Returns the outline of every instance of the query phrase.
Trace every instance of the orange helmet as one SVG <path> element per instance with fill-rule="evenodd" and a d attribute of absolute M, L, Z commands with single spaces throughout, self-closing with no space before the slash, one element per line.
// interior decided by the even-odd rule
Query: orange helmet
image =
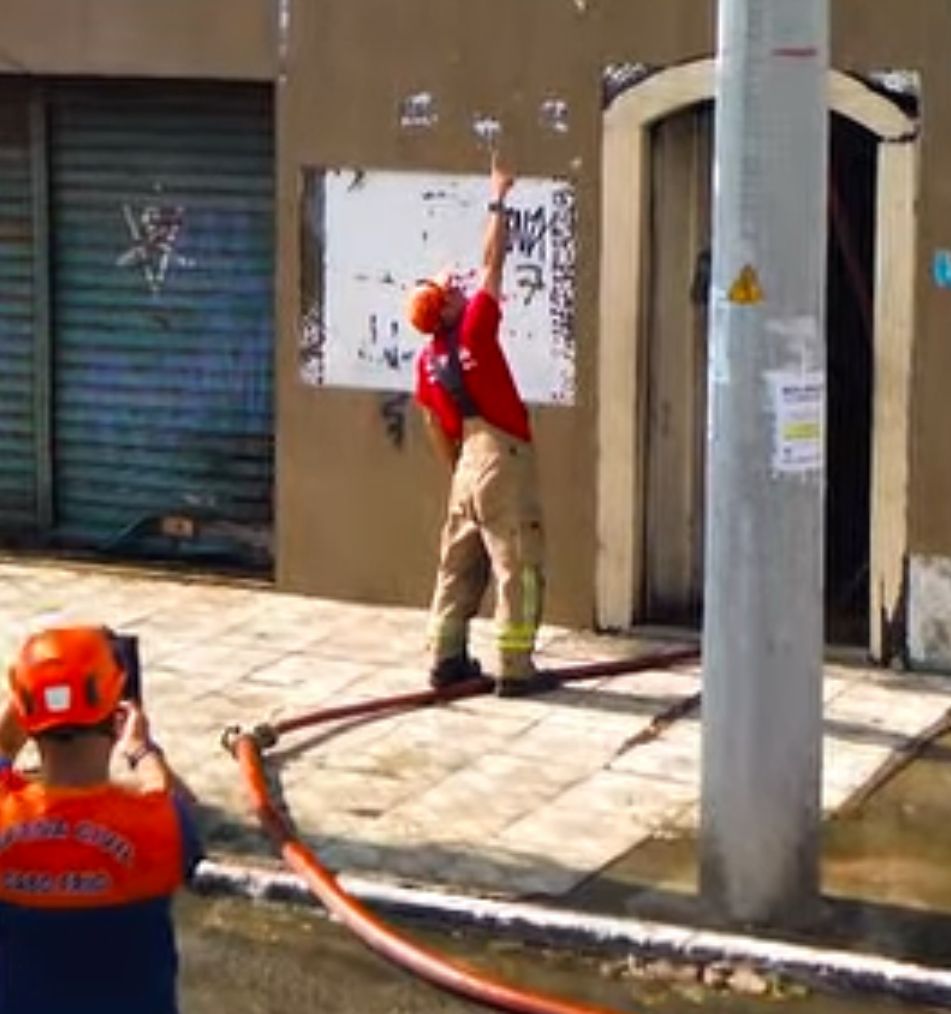
<path fill-rule="evenodd" d="M 92 726 L 101 723 L 112 714 L 120 700 L 125 682 L 125 674 L 118 663 L 105 630 L 91 627 L 55 628 L 35 634 L 27 640 L 10 670 L 9 677 L 15 711 L 24 730 L 31 735 L 66 726 Z"/>
<path fill-rule="evenodd" d="M 424 334 L 433 334 L 439 326 L 442 312 L 446 302 L 446 291 L 445 286 L 434 280 L 426 280 L 415 285 L 410 294 L 407 306 L 407 317 L 412 326 Z"/>

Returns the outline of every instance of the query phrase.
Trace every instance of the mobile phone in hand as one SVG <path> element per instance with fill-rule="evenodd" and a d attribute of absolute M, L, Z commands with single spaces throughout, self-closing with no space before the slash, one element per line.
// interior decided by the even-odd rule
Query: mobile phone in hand
<path fill-rule="evenodd" d="M 139 654 L 138 637 L 134 635 L 122 634 L 111 630 L 107 630 L 114 654 L 119 665 L 125 673 L 125 685 L 123 695 L 123 699 L 131 701 L 136 704 L 142 704 L 140 655 Z"/>

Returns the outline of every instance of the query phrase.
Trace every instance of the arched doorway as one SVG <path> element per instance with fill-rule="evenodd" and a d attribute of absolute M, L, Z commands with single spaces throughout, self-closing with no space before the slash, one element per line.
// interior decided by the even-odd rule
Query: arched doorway
<path fill-rule="evenodd" d="M 597 604 L 599 621 L 605 628 L 626 628 L 648 617 L 649 482 L 651 470 L 664 481 L 691 484 L 689 475 L 666 473 L 650 460 L 650 393 L 658 364 L 649 357 L 652 306 L 651 239 L 651 162 L 659 157 L 652 134 L 664 120 L 676 124 L 680 112 L 681 129 L 694 130 L 694 160 L 709 159 L 709 139 L 688 125 L 714 97 L 714 63 L 706 60 L 658 73 L 616 98 L 605 114 L 602 208 L 601 335 L 599 366 L 599 415 Z M 874 656 L 889 652 L 890 616 L 899 609 L 906 541 L 907 407 L 913 300 L 917 136 L 914 122 L 888 100 L 853 78 L 830 72 L 830 107 L 844 124 L 833 136 L 850 138 L 853 124 L 869 139 L 873 171 L 875 285 L 867 310 L 875 340 L 870 352 L 868 412 L 870 416 L 867 565 L 852 591 L 867 596 L 869 624 L 862 634 Z M 696 579 L 698 525 L 695 518 L 688 538 L 675 548 L 684 580 Z M 701 352 L 679 365 L 682 383 L 691 384 L 704 373 Z M 698 440 L 698 433 L 681 432 L 681 439 Z M 839 560 L 843 574 L 855 560 Z M 834 465 L 835 448 L 830 445 L 830 467 Z M 694 193 L 690 199 L 702 201 L 709 197 Z M 676 142 L 676 126 L 666 132 Z M 830 259 L 830 278 L 838 270 Z"/>

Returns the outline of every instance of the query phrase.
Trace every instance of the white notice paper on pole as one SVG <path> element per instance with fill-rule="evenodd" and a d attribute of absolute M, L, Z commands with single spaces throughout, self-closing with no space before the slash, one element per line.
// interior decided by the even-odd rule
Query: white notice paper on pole
<path fill-rule="evenodd" d="M 824 458 L 825 376 L 822 371 L 808 372 L 774 372 L 769 374 L 774 425 L 772 467 L 775 474 L 798 474 L 822 470 Z"/>

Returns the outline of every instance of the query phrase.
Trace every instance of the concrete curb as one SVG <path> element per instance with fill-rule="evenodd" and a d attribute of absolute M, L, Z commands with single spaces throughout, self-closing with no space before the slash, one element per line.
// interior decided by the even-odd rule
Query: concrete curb
<path fill-rule="evenodd" d="M 830 949 L 619 917 L 611 917 L 526 903 L 463 896 L 421 888 L 392 885 L 367 879 L 342 876 L 339 882 L 356 898 L 384 912 L 435 925 L 487 930 L 544 946 L 640 954 L 702 964 L 714 962 L 741 963 L 820 986 L 884 995 L 918 1003 L 951 1006 L 951 970 L 898 961 L 876 955 Z M 192 886 L 200 893 L 241 897 L 253 900 L 294 902 L 314 906 L 318 904 L 302 878 L 290 873 L 209 860 L 200 863 Z"/>

